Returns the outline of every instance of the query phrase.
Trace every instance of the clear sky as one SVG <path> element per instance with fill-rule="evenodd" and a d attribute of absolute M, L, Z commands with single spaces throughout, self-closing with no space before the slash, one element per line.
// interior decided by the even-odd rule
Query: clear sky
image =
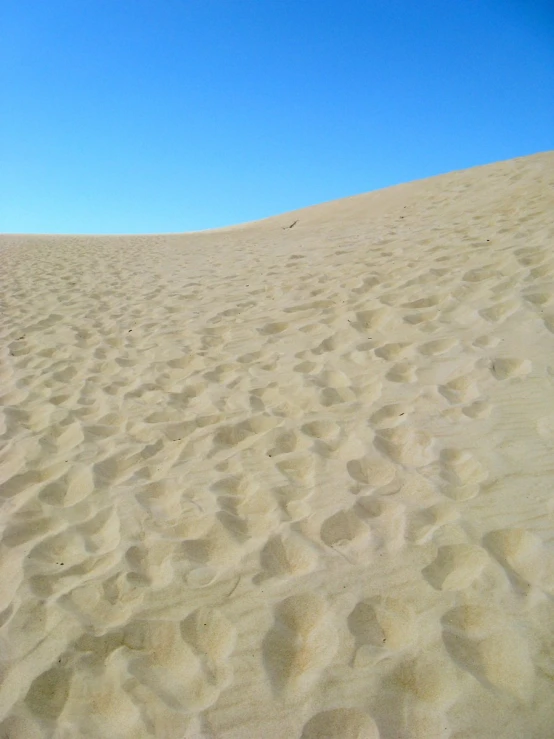
<path fill-rule="evenodd" d="M 0 14 L 0 233 L 145 233 L 190 231 L 235 224 L 428 176 L 554 148 L 554 2 L 544 0 L 2 0 Z"/>

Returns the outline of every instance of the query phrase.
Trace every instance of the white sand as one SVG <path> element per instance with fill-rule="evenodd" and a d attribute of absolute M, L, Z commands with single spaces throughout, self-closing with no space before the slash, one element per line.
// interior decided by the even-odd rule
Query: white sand
<path fill-rule="evenodd" d="M 417 182 L 229 229 L 184 235 L 131 237 L 4 236 L 2 244 L 0 467 L 0 737 L 12 739 L 143 739 L 327 739 L 548 739 L 554 732 L 554 153 L 546 153 Z"/>

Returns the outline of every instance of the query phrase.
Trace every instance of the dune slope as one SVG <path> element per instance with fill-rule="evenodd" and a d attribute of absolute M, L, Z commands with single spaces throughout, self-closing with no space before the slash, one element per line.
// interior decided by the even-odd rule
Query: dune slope
<path fill-rule="evenodd" d="M 2 309 L 0 328 L 0 736 L 12 739 L 144 739 L 378 739 L 548 739 L 554 722 L 554 155 L 550 152 L 416 182 L 229 229 L 194 234 L 130 237 L 0 236 Z"/>

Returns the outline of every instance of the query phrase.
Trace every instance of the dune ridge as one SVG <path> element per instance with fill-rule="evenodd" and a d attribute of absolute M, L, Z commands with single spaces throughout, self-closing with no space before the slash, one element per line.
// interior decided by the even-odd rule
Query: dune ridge
<path fill-rule="evenodd" d="M 293 739 L 548 739 L 554 725 L 554 496 L 554 151 L 415 182 L 223 230 L 155 236 L 1 236 L 0 463 L 0 736 L 15 739 L 97 737 L 119 739 Z"/>

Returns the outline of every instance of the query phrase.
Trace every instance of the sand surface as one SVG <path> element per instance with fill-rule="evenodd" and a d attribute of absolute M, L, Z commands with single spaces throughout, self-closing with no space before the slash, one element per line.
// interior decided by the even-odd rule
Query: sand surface
<path fill-rule="evenodd" d="M 416 182 L 229 229 L 182 235 L 127 237 L 1 236 L 2 306 L 0 321 L 0 739 L 143 739 L 550 739 L 554 732 L 554 153 L 546 153 Z"/>

